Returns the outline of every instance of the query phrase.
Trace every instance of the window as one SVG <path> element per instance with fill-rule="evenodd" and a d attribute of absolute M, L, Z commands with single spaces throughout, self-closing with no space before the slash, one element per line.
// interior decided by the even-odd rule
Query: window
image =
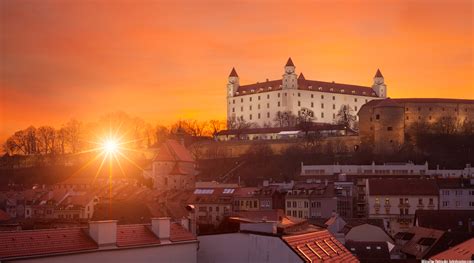
<path fill-rule="evenodd" d="M 260 98 L 262 97 L 258 96 L 258 100 L 262 99 Z"/>
<path fill-rule="evenodd" d="M 280 98 L 280 93 L 278 93 L 278 98 Z"/>
<path fill-rule="evenodd" d="M 334 112 L 333 114 L 333 119 L 337 118 L 336 117 L 336 114 Z"/>
<path fill-rule="evenodd" d="M 252 97 L 250 97 L 249 99 L 250 103 L 252 101 Z"/>
<path fill-rule="evenodd" d="M 270 95 L 268 93 L 267 95 L 267 99 L 270 99 Z"/>
<path fill-rule="evenodd" d="M 298 93 L 298 97 L 300 97 L 300 93 Z"/>
<path fill-rule="evenodd" d="M 241 98 L 241 103 L 243 103 L 243 98 Z"/>
<path fill-rule="evenodd" d="M 280 102 L 278 102 L 278 107 L 280 107 Z"/>
<path fill-rule="evenodd" d="M 220 207 L 218 206 L 216 206 L 216 210 L 215 208 L 216 212 L 219 212 L 220 211 Z"/>
<path fill-rule="evenodd" d="M 357 102 L 357 98 L 354 98 L 354 102 Z"/>
<path fill-rule="evenodd" d="M 267 108 L 271 107 L 270 106 L 269 102 L 268 104 L 267 102 Z"/>
<path fill-rule="evenodd" d="M 429 205 L 433 205 L 433 198 L 429 198 Z"/>
<path fill-rule="evenodd" d="M 235 99 L 233 99 L 232 102 L 232 104 L 235 104 Z"/>
<path fill-rule="evenodd" d="M 285 98 L 287 95 L 287 93 L 284 93 Z"/>
<path fill-rule="evenodd" d="M 259 112 L 258 114 L 258 119 L 262 118 L 261 117 L 261 114 Z"/>
<path fill-rule="evenodd" d="M 309 207 L 309 205 L 308 201 L 305 201 L 304 203 L 304 207 L 307 208 Z"/>
<path fill-rule="evenodd" d="M 253 203 L 255 208 L 258 206 L 257 201 L 255 199 Z"/>
<path fill-rule="evenodd" d="M 213 211 L 213 210 L 211 206 L 208 208 L 210 213 L 211 212 Z"/>
<path fill-rule="evenodd" d="M 290 208 L 291 208 L 291 201 L 287 201 L 287 207 Z"/>
<path fill-rule="evenodd" d="M 252 105 L 250 105 L 249 108 L 249 110 L 252 110 Z"/>
<path fill-rule="evenodd" d="M 267 112 L 267 118 L 270 118 L 270 114 L 271 113 Z"/>
<path fill-rule="evenodd" d="M 390 202 L 389 198 L 386 198 L 385 201 L 385 205 L 389 205 L 390 203 Z"/>
<path fill-rule="evenodd" d="M 314 108 L 314 102 L 311 102 L 311 108 Z"/>
<path fill-rule="evenodd" d="M 357 106 L 354 107 L 355 111 L 357 111 Z"/>
<path fill-rule="evenodd" d="M 380 115 L 378 114 L 376 114 L 376 120 L 379 120 L 380 119 Z"/>
<path fill-rule="evenodd" d="M 399 204 L 402 205 L 403 205 L 403 198 L 400 198 L 399 200 Z"/>
<path fill-rule="evenodd" d="M 324 99 L 324 95 L 321 95 L 321 99 Z"/>
<path fill-rule="evenodd" d="M 299 100 L 298 102 L 298 106 L 301 106 L 301 102 Z"/>
<path fill-rule="evenodd" d="M 394 129 L 391 127 L 387 127 L 387 131 L 392 131 Z"/>
<path fill-rule="evenodd" d="M 258 109 L 260 109 L 260 104 L 258 104 Z"/>
<path fill-rule="evenodd" d="M 252 120 L 252 114 L 250 114 L 249 117 L 250 120 Z"/>
<path fill-rule="evenodd" d="M 243 110 L 243 106 L 241 106 L 241 113 Z"/>
<path fill-rule="evenodd" d="M 316 206 L 317 208 L 321 208 L 321 202 L 317 201 L 319 202 L 316 202 Z"/>
<path fill-rule="evenodd" d="M 297 201 L 293 201 L 292 203 L 292 207 L 296 208 L 297 207 L 296 202 Z"/>
<path fill-rule="evenodd" d="M 302 211 L 298 211 L 298 216 L 299 218 L 303 218 L 303 216 Z"/>
<path fill-rule="evenodd" d="M 423 205 L 423 199 L 421 198 L 419 198 L 418 203 L 418 205 Z"/>
<path fill-rule="evenodd" d="M 324 112 L 321 112 L 321 118 L 324 118 Z"/>
<path fill-rule="evenodd" d="M 333 105 L 333 109 L 336 109 L 336 105 L 334 103 Z"/>
<path fill-rule="evenodd" d="M 314 98 L 314 94 L 311 94 L 311 98 Z"/>
<path fill-rule="evenodd" d="M 232 108 L 232 112 L 235 112 L 235 108 Z"/>
<path fill-rule="evenodd" d="M 321 108 L 324 109 L 324 103 L 321 103 Z"/>
<path fill-rule="evenodd" d="M 333 96 L 332 99 L 335 100 L 335 96 Z"/>

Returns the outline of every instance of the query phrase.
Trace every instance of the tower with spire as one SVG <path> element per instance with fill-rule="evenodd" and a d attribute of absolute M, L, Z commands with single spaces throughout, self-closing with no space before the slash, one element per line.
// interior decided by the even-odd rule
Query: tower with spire
<path fill-rule="evenodd" d="M 292 57 L 289 57 L 286 64 L 285 65 L 285 71 L 282 77 L 282 83 L 283 89 L 296 89 L 298 85 L 297 84 L 297 76 L 295 72 L 295 66 L 291 58 Z"/>
<path fill-rule="evenodd" d="M 235 92 L 236 91 L 237 91 L 239 84 L 239 77 L 234 67 L 233 67 L 230 73 L 228 78 L 227 91 L 227 97 L 233 97 Z"/>
<path fill-rule="evenodd" d="M 384 81 L 384 78 L 379 68 L 377 71 L 373 79 L 373 83 L 372 88 L 376 93 L 378 97 L 382 98 L 386 98 L 387 96 L 387 87 Z"/>

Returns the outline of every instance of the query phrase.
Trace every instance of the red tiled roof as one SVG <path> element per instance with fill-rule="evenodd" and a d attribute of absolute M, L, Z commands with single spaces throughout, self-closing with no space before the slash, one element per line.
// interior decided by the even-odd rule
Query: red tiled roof
<path fill-rule="evenodd" d="M 374 196 L 374 195 L 391 196 L 399 195 L 408 196 L 415 196 L 420 195 L 435 196 L 439 195 L 436 180 L 430 179 L 387 179 L 369 179 L 369 195 Z"/>
<path fill-rule="evenodd" d="M 183 145 L 178 142 L 174 140 L 166 140 L 160 148 L 158 153 L 154 160 L 157 161 L 183 162 L 194 162 L 194 160 L 191 154 Z"/>
<path fill-rule="evenodd" d="M 242 197 L 244 198 L 249 197 L 253 197 L 255 192 L 260 189 L 257 187 L 240 187 L 242 188 L 238 188 L 235 190 L 234 197 Z"/>
<path fill-rule="evenodd" d="M 298 90 L 308 90 L 320 92 L 333 93 L 354 95 L 361 96 L 374 97 L 378 97 L 375 92 L 371 87 L 331 82 L 318 81 L 314 80 L 308 80 L 301 76 L 298 79 Z M 265 92 L 277 90 L 281 90 L 282 80 L 280 79 L 278 80 L 272 80 L 264 82 L 245 85 L 239 86 L 237 90 L 236 96 L 252 94 L 253 93 Z"/>
<path fill-rule="evenodd" d="M 234 67 L 233 67 L 231 72 L 229 76 L 230 77 L 238 77 L 238 75 Z"/>
<path fill-rule="evenodd" d="M 359 260 L 354 256 L 337 240 L 326 230 L 303 234 L 284 236 L 282 238 L 290 247 L 296 253 L 306 262 L 359 262 Z"/>
<path fill-rule="evenodd" d="M 87 235 L 85 228 L 68 228 L 66 229 L 52 229 L 44 230 L 22 231 L 14 231 L 2 232 L 0 235 L 0 259 L 24 256 L 30 256 L 50 254 L 88 250 L 94 249 L 98 248 L 97 244 Z"/>
<path fill-rule="evenodd" d="M 443 235 L 444 231 L 437 230 L 428 228 L 418 227 L 414 227 L 408 230 L 408 232 L 415 234 L 410 240 L 401 247 L 401 251 L 407 254 L 415 256 L 418 259 L 422 259 L 429 251 L 434 245 Z M 427 238 L 435 240 L 429 244 L 427 249 L 420 251 L 418 248 L 419 242 L 423 239 Z"/>
<path fill-rule="evenodd" d="M 196 237 L 189 231 L 184 228 L 184 227 L 177 223 L 171 223 L 170 236 L 170 240 L 173 242 L 187 241 L 196 240 Z"/>
<path fill-rule="evenodd" d="M 434 256 L 429 259 L 432 260 L 464 260 L 468 261 L 472 260 L 472 255 L 474 255 L 474 238 L 471 238 L 471 239 L 449 249 Z"/>
<path fill-rule="evenodd" d="M 149 226 L 139 224 L 141 225 L 117 225 L 117 247 L 134 246 L 144 245 L 151 244 L 161 244 L 158 238 L 149 228 Z"/>

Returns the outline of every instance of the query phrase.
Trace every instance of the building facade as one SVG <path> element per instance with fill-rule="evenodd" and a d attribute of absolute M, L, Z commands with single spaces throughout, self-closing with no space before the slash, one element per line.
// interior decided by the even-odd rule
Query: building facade
<path fill-rule="evenodd" d="M 284 112 L 290 113 L 297 117 L 301 112 L 305 112 L 312 116 L 314 121 L 325 123 L 334 123 L 338 112 L 343 105 L 347 105 L 355 115 L 362 105 L 374 99 L 387 98 L 387 86 L 379 69 L 374 77 L 372 87 L 311 80 L 306 79 L 302 73 L 298 76 L 295 70 L 295 66 L 290 57 L 284 68 L 284 73 L 281 79 L 265 81 L 247 85 L 240 85 L 239 77 L 234 67 L 229 76 L 227 86 L 227 119 L 229 124 L 238 119 L 253 123 L 261 127 L 275 127 L 277 115 Z"/>
<path fill-rule="evenodd" d="M 439 189 L 439 210 L 474 210 L 474 179 L 452 178 L 446 178 L 437 180 Z"/>

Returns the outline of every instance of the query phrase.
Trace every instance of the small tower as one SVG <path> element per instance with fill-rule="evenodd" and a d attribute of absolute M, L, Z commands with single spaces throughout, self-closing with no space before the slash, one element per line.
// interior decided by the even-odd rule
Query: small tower
<path fill-rule="evenodd" d="M 384 82 L 384 78 L 380 70 L 378 69 L 373 79 L 374 83 L 373 81 L 372 89 L 374 90 L 378 97 L 382 98 L 386 98 L 387 96 L 387 87 L 385 83 Z"/>
<path fill-rule="evenodd" d="M 232 68 L 230 75 L 229 73 L 227 88 L 227 96 L 229 97 L 233 97 L 239 86 L 239 77 L 235 69 L 236 68 Z"/>
<path fill-rule="evenodd" d="M 290 89 L 296 89 L 297 87 L 297 76 L 295 72 L 295 66 L 291 58 L 290 56 L 285 66 L 285 73 L 283 76 L 283 84 L 282 82 L 283 88 Z"/>

